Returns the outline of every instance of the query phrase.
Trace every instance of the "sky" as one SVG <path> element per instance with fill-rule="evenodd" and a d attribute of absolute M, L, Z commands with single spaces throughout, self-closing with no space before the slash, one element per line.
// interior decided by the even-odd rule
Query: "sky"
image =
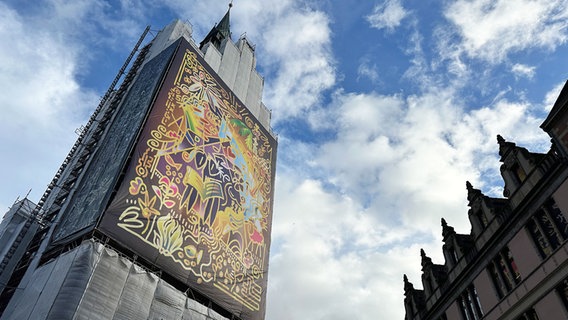
<path fill-rule="evenodd" d="M 244 34 L 256 47 L 257 68 L 265 80 L 263 101 L 272 112 L 272 127 L 279 141 L 268 289 L 267 319 L 403 319 L 403 273 L 417 288 L 421 288 L 420 248 L 438 264 L 443 264 L 440 218 L 444 218 L 459 233 L 470 233 L 465 181 L 492 197 L 502 197 L 503 183 L 499 173 L 497 134 L 534 152 L 548 152 L 551 139 L 539 128 L 568 77 L 568 0 L 391 0 L 381 1 L 338 0 L 235 0 L 231 13 L 233 40 Z M 176 18 L 193 24 L 193 37 L 198 43 L 227 10 L 228 1 L 208 0 L 73 0 L 1 0 L 0 5 L 0 119 L 0 211 L 5 212 L 19 196 L 38 201 L 76 139 L 76 130 L 84 125 L 147 24 L 151 26 L 151 36 Z"/>

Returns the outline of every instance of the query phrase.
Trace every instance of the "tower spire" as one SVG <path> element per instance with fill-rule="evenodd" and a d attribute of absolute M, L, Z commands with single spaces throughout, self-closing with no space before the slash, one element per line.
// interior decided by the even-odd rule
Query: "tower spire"
<path fill-rule="evenodd" d="M 231 1 L 228 6 L 228 10 L 221 20 L 213 27 L 204 39 L 199 46 L 200 50 L 206 44 L 210 42 L 218 49 L 220 49 L 221 43 L 226 39 L 230 39 L 231 35 L 230 26 L 230 11 L 233 5 L 232 0 Z"/>

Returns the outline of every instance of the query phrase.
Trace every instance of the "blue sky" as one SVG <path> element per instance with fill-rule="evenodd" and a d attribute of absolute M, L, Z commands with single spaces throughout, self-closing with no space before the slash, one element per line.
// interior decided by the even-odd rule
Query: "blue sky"
<path fill-rule="evenodd" d="M 404 315 L 402 277 L 403 272 L 420 289 L 420 247 L 437 263 L 443 263 L 440 220 L 443 216 L 459 233 L 469 233 L 465 183 L 466 179 L 487 195 L 502 196 L 496 134 L 538 153 L 549 150 L 549 138 L 539 128 L 567 78 L 568 0 L 447 0 L 443 1 L 269 0 L 235 0 L 231 15 L 234 41 L 243 33 L 256 45 L 257 67 L 265 79 L 264 102 L 272 111 L 272 126 L 280 138 L 269 281 L 267 319 L 377 319 L 401 319 Z M 30 199 L 37 201 L 76 139 L 75 129 L 84 124 L 146 25 L 151 25 L 153 34 L 176 18 L 192 22 L 197 43 L 225 13 L 228 1 L 81 0 L 9 1 L 0 2 L 0 132 L 1 164 L 0 209 L 5 211 L 18 196 L 24 196 L 31 189 Z"/>

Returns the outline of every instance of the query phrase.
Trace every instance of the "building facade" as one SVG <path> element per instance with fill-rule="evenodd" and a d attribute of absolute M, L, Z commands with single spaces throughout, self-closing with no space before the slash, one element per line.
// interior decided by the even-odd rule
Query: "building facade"
<path fill-rule="evenodd" d="M 14 243 L 9 246 L 23 251 L 22 255 L 8 259 L 13 267 L 2 269 L 0 276 L 8 280 L 0 295 L 0 311 L 4 319 L 264 319 L 277 141 L 270 127 L 270 113 L 262 102 L 263 78 L 256 72 L 254 46 L 243 36 L 235 43 L 230 39 L 230 9 L 199 45 L 193 42 L 191 25 L 176 20 L 143 47 L 147 28 L 97 108 L 40 201 L 28 214 L 35 227 L 26 233 L 27 243 Z"/>
<path fill-rule="evenodd" d="M 5 290 L 11 275 L 19 261 L 23 258 L 26 253 L 26 249 L 40 226 L 33 213 L 36 208 L 36 204 L 26 198 L 17 201 L 4 216 L 0 225 L 0 290 Z"/>
<path fill-rule="evenodd" d="M 550 151 L 545 154 L 533 153 L 501 137 L 497 137 L 504 187 L 503 198 L 493 198 L 487 196 L 467 182 L 468 214 L 472 229 L 470 234 L 459 234 L 442 218 L 443 252 L 445 261 L 443 265 L 434 264 L 422 249 L 422 290 L 416 289 L 405 275 L 404 282 L 406 320 L 430 319 L 434 320 L 453 319 L 476 320 L 480 319 L 527 320 L 568 319 L 568 105 L 568 81 L 541 128 L 550 135 L 552 143 Z"/>

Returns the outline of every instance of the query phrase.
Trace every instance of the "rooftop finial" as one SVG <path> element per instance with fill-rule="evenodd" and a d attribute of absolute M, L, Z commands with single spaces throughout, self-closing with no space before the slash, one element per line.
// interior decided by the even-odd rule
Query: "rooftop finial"
<path fill-rule="evenodd" d="M 504 138 L 499 134 L 498 133 L 497 138 L 498 144 L 502 145 L 503 144 L 506 142 Z"/>
<path fill-rule="evenodd" d="M 233 0 L 231 0 L 228 6 L 229 6 L 229 9 L 232 8 L 233 4 Z"/>
<path fill-rule="evenodd" d="M 467 197 L 468 202 L 469 200 L 469 206 L 471 206 L 474 200 L 478 197 L 482 195 L 481 191 L 477 189 L 473 188 L 472 184 L 468 181 L 466 183 L 466 187 L 468 192 Z"/>
<path fill-rule="evenodd" d="M 501 161 L 503 161 L 505 155 L 517 145 L 515 143 L 506 141 L 501 135 L 497 135 L 497 139 L 499 146 L 499 154 L 501 157 Z"/>
<path fill-rule="evenodd" d="M 405 273 L 403 277 L 404 284 L 405 296 L 409 296 L 414 290 L 413 284 L 409 282 L 407 277 Z"/>
<path fill-rule="evenodd" d="M 431 266 L 432 264 L 432 259 L 426 255 L 425 251 L 421 248 L 420 250 L 421 258 L 422 271 L 426 271 L 427 267 Z"/>
<path fill-rule="evenodd" d="M 445 219 L 443 217 L 441 220 L 442 227 L 442 231 L 443 241 L 445 242 L 447 241 L 449 236 L 455 233 L 454 228 L 448 225 Z"/>

